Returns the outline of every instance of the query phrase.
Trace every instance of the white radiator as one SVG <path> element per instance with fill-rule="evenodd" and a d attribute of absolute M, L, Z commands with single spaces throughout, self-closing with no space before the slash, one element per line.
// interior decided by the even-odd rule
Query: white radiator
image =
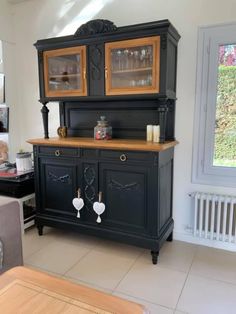
<path fill-rule="evenodd" d="M 205 239 L 221 241 L 231 243 L 236 243 L 236 196 L 228 196 L 222 195 L 210 194 L 199 192 L 194 192 L 189 195 L 194 198 L 194 224 L 193 233 L 195 237 L 205 238 Z"/>

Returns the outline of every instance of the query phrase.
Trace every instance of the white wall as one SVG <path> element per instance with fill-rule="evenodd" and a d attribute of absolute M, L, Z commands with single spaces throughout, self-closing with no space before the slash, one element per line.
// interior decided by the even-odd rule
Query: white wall
<path fill-rule="evenodd" d="M 16 55 L 16 74 L 18 82 L 19 94 L 17 105 L 20 109 L 19 120 L 21 133 L 18 139 L 19 146 L 29 149 L 25 142 L 28 138 L 43 137 L 43 131 L 40 110 L 41 106 L 37 101 L 39 97 L 38 90 L 37 56 L 33 44 L 37 39 L 52 37 L 62 34 L 73 34 L 82 23 L 94 18 L 103 18 L 112 20 L 118 26 L 146 22 L 168 18 L 178 30 L 182 37 L 179 43 L 177 89 L 176 136 L 180 143 L 176 148 L 175 160 L 174 193 L 174 205 L 175 235 L 178 239 L 186 232 L 185 227 L 190 224 L 190 200 L 188 193 L 195 190 L 218 192 L 230 194 L 236 194 L 236 190 L 222 187 L 217 187 L 191 184 L 191 177 L 193 134 L 196 64 L 197 32 L 199 26 L 236 21 L 236 0 L 197 0 L 168 0 L 164 1 L 158 0 L 92 0 L 88 1 L 82 0 L 35 0 L 25 2 L 14 6 L 14 23 L 15 27 Z M 50 135 L 54 135 L 59 124 L 57 104 L 49 104 L 50 114 Z"/>
<path fill-rule="evenodd" d="M 15 53 L 16 49 L 14 36 L 13 25 L 12 5 L 8 4 L 6 0 L 0 0 L 0 38 L 2 45 L 2 56 L 3 62 L 0 66 L 0 72 L 3 72 L 5 74 L 6 88 L 6 105 L 10 107 L 10 130 L 9 134 L 0 134 L 0 139 L 9 142 L 10 150 L 9 154 L 11 160 L 15 155 L 15 151 L 16 141 L 19 140 L 18 135 L 19 130 L 16 117 L 17 105 L 16 107 L 17 97 L 16 83 L 15 78 L 16 78 L 15 67 Z"/>

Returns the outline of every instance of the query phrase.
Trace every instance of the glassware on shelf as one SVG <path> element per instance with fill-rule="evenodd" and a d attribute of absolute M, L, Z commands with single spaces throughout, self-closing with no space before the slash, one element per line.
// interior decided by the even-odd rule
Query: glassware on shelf
<path fill-rule="evenodd" d="M 48 97 L 55 97 L 71 95 L 69 91 L 73 91 L 73 96 L 78 95 L 78 96 L 87 95 L 87 88 L 85 76 L 86 72 L 82 78 L 81 72 L 85 71 L 86 66 L 85 62 L 86 54 L 86 46 L 80 46 L 78 47 L 72 47 L 52 50 L 44 52 L 44 69 L 45 91 L 45 95 Z"/>
<path fill-rule="evenodd" d="M 134 52 L 134 68 L 139 68 L 140 64 L 140 59 L 139 52 L 140 51 L 136 50 Z"/>
<path fill-rule="evenodd" d="M 129 60 L 129 68 L 132 69 L 133 69 L 134 65 L 134 53 L 131 49 L 131 51 L 129 51 L 129 58 L 128 56 Z"/>
<path fill-rule="evenodd" d="M 149 46 L 147 48 L 147 65 L 148 67 L 152 66 L 153 62 L 153 53 L 152 48 L 153 47 Z"/>
<path fill-rule="evenodd" d="M 97 140 L 108 140 L 112 138 L 112 128 L 113 127 L 109 126 L 108 121 L 106 121 L 106 117 L 105 116 L 101 116 L 99 121 L 97 121 L 97 124 L 94 129 L 94 139 Z"/>
<path fill-rule="evenodd" d="M 117 70 L 121 70 L 121 59 L 122 51 L 120 50 L 118 50 L 116 54 L 117 54 L 117 61 L 118 67 L 117 65 Z"/>
<path fill-rule="evenodd" d="M 123 51 L 124 55 L 124 67 L 125 69 L 129 69 L 129 51 L 127 48 Z"/>
<path fill-rule="evenodd" d="M 140 57 L 140 61 L 141 67 L 146 67 L 146 49 L 142 48 L 144 49 L 141 49 Z"/>
<path fill-rule="evenodd" d="M 124 41 L 109 42 L 105 44 L 105 49 L 106 55 L 105 62 L 107 74 L 105 82 L 106 86 L 106 95 L 134 94 L 143 93 L 154 93 L 159 92 L 159 73 L 160 69 L 156 66 L 160 63 L 160 40 L 159 35 L 155 37 L 145 37 L 141 39 L 131 39 Z"/>

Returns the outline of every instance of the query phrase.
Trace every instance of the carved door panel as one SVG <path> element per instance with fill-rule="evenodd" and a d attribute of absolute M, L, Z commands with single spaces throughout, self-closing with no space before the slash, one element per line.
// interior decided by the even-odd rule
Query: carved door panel
<path fill-rule="evenodd" d="M 80 171 L 82 180 L 80 188 L 81 188 L 81 197 L 83 198 L 84 202 L 84 207 L 81 211 L 81 215 L 87 223 L 96 223 L 96 217 L 97 217 L 93 209 L 93 203 L 97 201 L 98 199 L 98 162 L 89 161 L 87 162 L 81 162 L 80 167 Z"/>
<path fill-rule="evenodd" d="M 88 46 L 88 52 L 89 58 L 88 58 L 89 88 L 89 95 L 92 96 L 103 96 L 104 94 L 104 45 L 102 44 L 92 44 Z"/>
<path fill-rule="evenodd" d="M 59 216 L 64 216 L 74 218 L 77 214 L 77 210 L 73 207 L 72 202 L 73 198 L 77 196 L 77 190 L 80 184 L 79 183 L 78 167 L 75 159 L 60 159 L 50 158 L 41 158 L 39 162 L 40 162 L 40 178 L 39 182 L 40 194 L 41 197 L 40 202 L 40 211 L 44 214 Z"/>
<path fill-rule="evenodd" d="M 100 180 L 99 185 L 99 190 L 102 191 L 103 198 L 102 199 L 106 206 L 105 212 L 101 215 L 102 221 L 101 225 L 107 226 L 125 231 L 137 233 L 149 233 L 149 228 L 150 220 L 148 208 L 149 206 L 149 189 L 148 189 L 150 178 L 149 168 L 139 165 L 132 166 L 128 165 L 121 165 L 110 163 L 101 163 L 99 169 L 99 176 Z"/>

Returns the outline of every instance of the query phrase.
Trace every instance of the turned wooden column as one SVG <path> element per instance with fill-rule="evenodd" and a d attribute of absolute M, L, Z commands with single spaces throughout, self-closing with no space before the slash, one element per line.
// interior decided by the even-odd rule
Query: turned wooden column
<path fill-rule="evenodd" d="M 47 139 L 49 138 L 48 127 L 48 116 L 49 110 L 46 105 L 48 103 L 46 102 L 42 104 L 44 105 L 43 106 L 41 110 L 43 120 L 44 134 L 44 138 Z"/>

